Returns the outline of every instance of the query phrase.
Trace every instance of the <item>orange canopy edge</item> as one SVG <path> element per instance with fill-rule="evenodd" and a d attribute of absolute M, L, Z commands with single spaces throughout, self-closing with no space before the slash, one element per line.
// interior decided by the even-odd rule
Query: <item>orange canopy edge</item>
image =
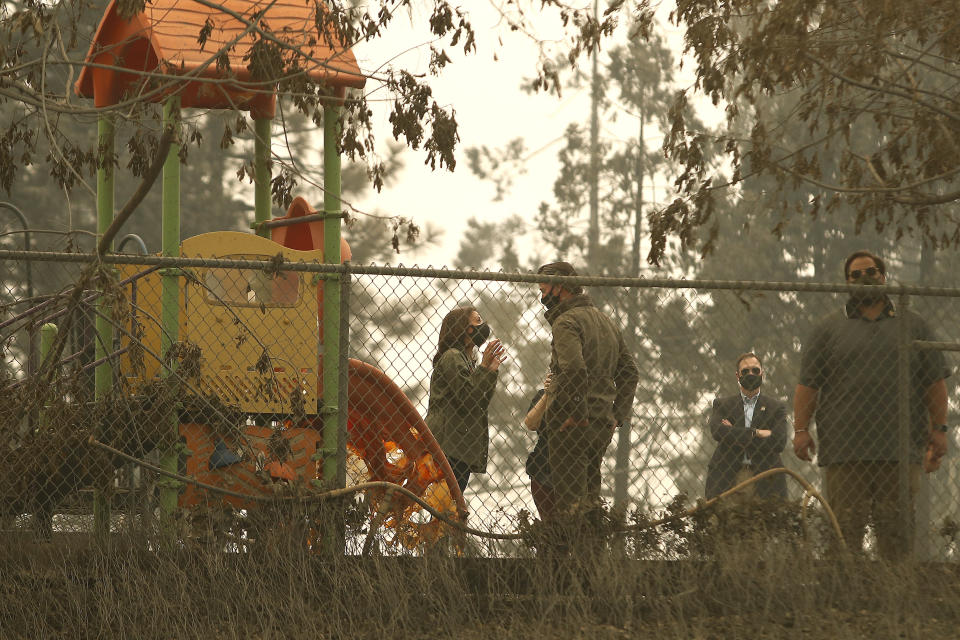
<path fill-rule="evenodd" d="M 303 53 L 297 60 L 312 81 L 328 84 L 341 97 L 346 88 L 363 88 L 365 81 L 351 49 L 336 45 L 338 39 L 332 34 L 318 39 L 316 17 L 328 10 L 322 0 L 220 0 L 216 9 L 192 0 L 151 0 L 142 12 L 127 20 L 120 17 L 116 0 L 111 0 L 97 30 L 74 90 L 79 96 L 93 98 L 96 107 L 105 107 L 138 95 L 145 100 L 158 103 L 174 92 L 180 95 L 182 107 L 248 109 L 256 117 L 273 117 L 277 86 L 253 82 L 248 68 L 250 51 L 258 34 L 247 27 L 258 11 L 264 12 L 259 23 L 264 30 Z M 200 35 L 209 21 L 211 26 L 204 45 L 200 45 Z M 193 76 L 172 85 L 164 77 Z M 223 53 L 220 68 L 216 61 L 218 53 Z M 223 57 L 229 62 L 229 70 L 223 68 Z M 233 43 L 227 52 L 222 49 Z"/>

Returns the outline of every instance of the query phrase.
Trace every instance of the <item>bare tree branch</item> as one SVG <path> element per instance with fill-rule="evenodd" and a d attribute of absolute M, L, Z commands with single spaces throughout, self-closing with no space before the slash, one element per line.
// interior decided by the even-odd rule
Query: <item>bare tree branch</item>
<path fill-rule="evenodd" d="M 114 238 L 150 190 L 162 170 L 172 144 L 178 135 L 172 126 L 168 126 L 164 131 L 159 141 L 158 147 L 153 161 L 136 190 L 117 214 L 112 223 L 104 233 L 97 246 L 97 254 L 102 256 L 107 252 Z"/>

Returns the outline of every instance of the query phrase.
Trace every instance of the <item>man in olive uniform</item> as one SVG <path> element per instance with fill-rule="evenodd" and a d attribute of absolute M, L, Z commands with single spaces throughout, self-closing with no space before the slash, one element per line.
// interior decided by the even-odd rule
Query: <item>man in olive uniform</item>
<path fill-rule="evenodd" d="M 549 439 L 549 465 L 555 492 L 557 516 L 585 511 L 599 505 L 602 459 L 615 429 L 629 417 L 639 376 L 637 364 L 626 348 L 622 335 L 611 319 L 597 308 L 579 285 L 541 283 L 539 287 L 553 335 L 550 369 L 554 376 L 550 401 L 544 419 L 544 427 Z M 540 267 L 537 273 L 558 276 L 576 276 L 574 268 L 568 262 L 554 262 Z"/>

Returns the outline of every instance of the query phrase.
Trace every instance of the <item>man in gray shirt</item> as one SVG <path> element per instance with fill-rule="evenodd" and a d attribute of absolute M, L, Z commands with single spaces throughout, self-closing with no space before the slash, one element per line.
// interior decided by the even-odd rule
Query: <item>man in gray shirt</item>
<path fill-rule="evenodd" d="M 861 550 L 867 521 L 872 520 L 881 557 L 895 560 L 909 551 L 912 528 L 902 526 L 907 519 L 899 511 L 898 428 L 898 312 L 887 295 L 867 293 L 852 294 L 844 309 L 825 317 L 803 344 L 801 373 L 794 400 L 794 451 L 800 459 L 810 461 L 818 448 L 808 428 L 815 413 L 819 447 L 818 465 L 823 466 L 827 497 L 836 514 L 850 550 Z M 910 497 L 917 491 L 923 459 L 928 472 L 937 468 L 946 452 L 947 391 L 944 379 L 950 375 L 941 352 L 932 350 L 915 351 L 911 354 L 910 375 L 911 452 Z M 849 284 L 885 285 L 886 267 L 880 258 L 867 251 L 857 251 L 846 259 L 844 273 Z M 916 313 L 906 312 L 913 340 L 937 340 L 925 320 Z"/>

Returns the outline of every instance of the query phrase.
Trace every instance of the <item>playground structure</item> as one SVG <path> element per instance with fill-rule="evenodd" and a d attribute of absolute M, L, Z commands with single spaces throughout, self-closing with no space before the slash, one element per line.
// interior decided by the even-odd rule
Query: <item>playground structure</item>
<path fill-rule="evenodd" d="M 302 263 L 321 262 L 323 252 L 292 250 L 270 239 L 240 232 L 214 232 L 186 239 L 181 245 L 181 257 L 210 260 L 211 266 L 190 269 L 178 291 L 178 364 L 160 360 L 162 327 L 150 319 L 160 317 L 161 277 L 155 270 L 124 264 L 119 273 L 130 310 L 120 342 L 118 374 L 123 389 L 134 396 L 147 394 L 168 368 L 175 369 L 179 388 L 187 391 L 178 423 L 181 452 L 177 471 L 199 482 L 178 488 L 177 508 L 215 510 L 228 506 L 238 510 L 257 507 L 256 499 L 274 495 L 277 482 L 307 489 L 351 485 L 369 481 L 384 481 L 401 485 L 450 518 L 465 512 L 462 497 L 443 454 L 419 414 L 397 385 L 378 369 L 355 359 L 348 359 L 347 424 L 345 445 L 329 457 L 324 446 L 323 369 L 321 321 L 323 316 L 324 280 L 309 272 L 283 271 L 268 274 L 261 270 L 218 266 L 217 260 L 269 260 L 281 255 L 284 262 Z M 419 507 L 407 499 L 394 498 L 386 507 L 382 489 L 366 502 L 374 514 L 382 512 L 383 538 L 412 547 L 439 537 L 441 523 L 421 513 Z M 210 397 L 230 408 L 226 413 L 242 416 L 242 424 L 225 429 L 186 417 L 197 414 L 188 405 L 203 406 Z M 342 457 L 346 468 L 333 485 L 324 481 L 324 466 Z M 304 200 L 297 198 L 286 220 L 313 214 Z M 297 225 L 274 227 L 286 231 L 281 237 L 297 243 Z M 231 492 L 223 495 L 200 488 L 201 483 Z"/>
<path fill-rule="evenodd" d="M 364 81 L 351 50 L 339 46 L 337 36 L 316 37 L 324 6 L 281 1 L 270 3 L 269 26 L 311 63 L 301 72 L 320 87 L 324 127 L 324 201 L 321 213 L 298 197 L 281 219 L 271 216 L 270 134 L 277 96 L 277 78 L 266 79 L 247 58 L 262 34 L 257 27 L 267 2 L 227 0 L 222 12 L 184 0 L 155 0 L 133 17 L 123 18 L 115 0 L 107 7 L 75 89 L 102 108 L 133 97 L 163 104 L 163 128 L 176 133 L 181 109 L 194 107 L 248 109 L 255 124 L 255 234 L 225 231 L 179 240 L 179 144 L 172 143 L 163 168 L 161 257 L 205 259 L 211 265 L 195 268 L 123 266 L 119 271 L 121 305 L 102 294 L 96 312 L 94 396 L 98 399 L 121 396 L 140 397 L 159 387 L 176 390 L 176 404 L 159 413 L 161 423 L 150 428 L 164 435 L 158 463 L 170 476 L 157 483 L 160 518 L 171 520 L 180 509 L 252 509 L 281 485 L 306 489 L 329 489 L 370 480 L 393 482 L 411 491 L 435 509 L 454 518 L 465 516 L 465 503 L 444 456 L 415 408 L 397 385 L 375 367 L 346 357 L 346 321 L 340 309 L 344 286 L 338 273 L 318 274 L 284 269 L 262 270 L 223 265 L 233 261 L 273 261 L 277 264 L 320 262 L 338 264 L 351 258 L 348 245 L 341 239 L 340 158 L 337 149 L 341 106 L 348 88 L 362 88 Z M 443 535 L 439 523 L 413 502 L 400 496 L 384 497 L 382 491 L 365 501 L 391 541 L 414 547 Z M 104 234 L 114 220 L 113 166 L 103 162 L 97 177 L 98 233 Z M 109 488 L 94 486 L 94 530 L 103 535 L 111 526 Z M 212 399 L 232 414 L 230 429 L 197 418 L 196 407 Z M 109 158 L 114 146 L 114 121 L 105 114 L 98 123 L 99 149 Z M 211 25 L 204 45 L 196 35 Z M 197 483 L 170 480 L 179 474 Z M 201 483 L 225 490 L 201 489 Z M 210 64 L 225 57 L 230 64 Z M 119 306 L 129 311 L 115 318 Z"/>

